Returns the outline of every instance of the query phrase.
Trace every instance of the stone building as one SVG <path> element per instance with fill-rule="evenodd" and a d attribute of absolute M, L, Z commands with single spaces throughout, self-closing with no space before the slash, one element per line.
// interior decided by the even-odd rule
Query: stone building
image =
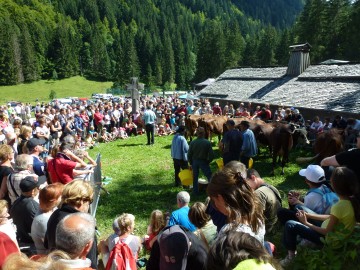
<path fill-rule="evenodd" d="M 310 56 L 309 58 L 310 44 L 305 44 L 290 46 L 292 50 L 288 67 L 244 68 L 231 69 L 226 71 L 217 78 L 215 82 L 205 88 L 198 93 L 199 97 L 205 98 L 209 98 L 212 102 L 217 101 L 223 106 L 227 103 L 232 103 L 237 107 L 240 102 L 251 102 L 255 105 L 262 105 L 266 103 L 270 104 L 273 111 L 280 103 L 285 107 L 294 107 L 300 110 L 300 111 L 306 119 L 312 119 L 314 115 L 318 115 L 322 118 L 329 115 L 332 119 L 337 113 L 346 117 L 351 117 L 360 118 L 360 64 L 353 64 L 342 61 L 333 60 L 324 62 L 324 64 L 314 65 L 310 65 Z"/>

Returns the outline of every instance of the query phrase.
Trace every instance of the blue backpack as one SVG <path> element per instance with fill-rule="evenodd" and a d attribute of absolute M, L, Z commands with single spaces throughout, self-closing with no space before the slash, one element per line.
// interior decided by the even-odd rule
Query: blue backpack
<path fill-rule="evenodd" d="M 311 193 L 309 192 L 314 192 L 318 194 L 322 195 L 321 204 L 321 206 L 316 209 L 314 209 L 314 211 L 320 214 L 329 214 L 332 206 L 333 205 L 339 201 L 339 198 L 336 193 L 331 190 L 330 188 L 325 185 L 323 185 L 318 188 L 314 188 L 309 190 L 307 194 Z"/>

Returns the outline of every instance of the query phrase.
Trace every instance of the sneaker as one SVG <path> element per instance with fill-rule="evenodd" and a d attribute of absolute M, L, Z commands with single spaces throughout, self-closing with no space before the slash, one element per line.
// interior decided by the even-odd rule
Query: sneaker
<path fill-rule="evenodd" d="M 289 266 L 291 264 L 295 257 L 294 255 L 290 256 L 292 255 L 287 255 L 284 259 L 280 261 L 280 265 L 283 267 Z"/>
<path fill-rule="evenodd" d="M 300 243 L 297 245 L 300 247 L 309 248 L 314 249 L 318 247 L 318 245 L 306 239 L 302 239 Z"/>

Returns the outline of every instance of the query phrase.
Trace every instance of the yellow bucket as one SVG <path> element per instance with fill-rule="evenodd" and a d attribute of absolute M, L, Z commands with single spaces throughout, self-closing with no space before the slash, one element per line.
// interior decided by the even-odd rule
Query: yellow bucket
<path fill-rule="evenodd" d="M 253 159 L 251 158 L 249 160 L 248 167 L 250 170 L 253 166 Z"/>
<path fill-rule="evenodd" d="M 189 169 L 183 169 L 185 170 L 181 170 L 178 175 L 182 183 L 182 185 L 187 186 L 189 186 L 193 184 L 193 175 L 191 170 Z"/>
<path fill-rule="evenodd" d="M 224 163 L 222 158 L 220 158 L 216 160 L 217 165 L 219 169 L 222 169 L 224 167 Z"/>

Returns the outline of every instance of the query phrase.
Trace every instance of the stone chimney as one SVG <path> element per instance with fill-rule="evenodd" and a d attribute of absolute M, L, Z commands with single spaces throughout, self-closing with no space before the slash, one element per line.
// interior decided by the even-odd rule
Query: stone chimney
<path fill-rule="evenodd" d="M 291 50 L 291 54 L 288 65 L 287 72 L 286 70 L 286 75 L 294 76 L 298 76 L 299 75 L 306 70 L 306 68 L 310 66 L 310 59 L 309 52 L 311 47 L 309 43 L 307 43 L 303 44 L 293 45 L 289 47 Z"/>

